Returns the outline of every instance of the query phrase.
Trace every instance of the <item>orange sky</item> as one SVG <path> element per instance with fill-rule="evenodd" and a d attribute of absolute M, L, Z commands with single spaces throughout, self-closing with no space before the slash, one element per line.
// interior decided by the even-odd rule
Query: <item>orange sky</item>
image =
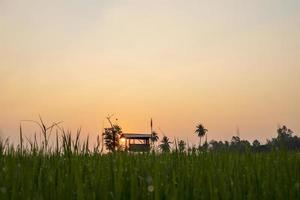
<path fill-rule="evenodd" d="M 198 140 L 193 134 L 196 123 L 201 122 L 209 129 L 209 139 L 230 139 L 239 126 L 241 138 L 252 140 L 256 138 L 263 140 L 275 136 L 277 124 L 286 124 L 296 132 L 300 133 L 300 78 L 300 2 L 293 0 L 254 0 L 246 2 L 237 0 L 189 1 L 176 0 L 154 1 L 127 0 L 121 1 L 16 1 L 0 1 L 0 135 L 17 139 L 19 121 L 23 119 L 38 119 L 38 114 L 42 115 L 47 122 L 64 120 L 64 127 L 74 130 L 82 125 L 83 133 L 90 133 L 92 137 L 102 129 L 105 116 L 114 113 L 125 132 L 149 132 L 150 117 L 154 119 L 154 127 L 161 134 L 161 130 L 171 138 L 178 137 L 194 142 Z M 26 124 L 23 130 L 29 135 L 34 131 L 32 125 Z"/>

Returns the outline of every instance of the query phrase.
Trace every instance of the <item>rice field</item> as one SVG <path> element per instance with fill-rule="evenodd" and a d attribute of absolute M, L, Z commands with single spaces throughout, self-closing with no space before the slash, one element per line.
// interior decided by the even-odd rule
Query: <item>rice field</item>
<path fill-rule="evenodd" d="M 153 153 L 135 154 L 122 153 L 106 154 L 65 154 L 21 153 L 13 152 L 0 154 L 0 199 L 186 199 L 300 199 L 300 154 L 295 152 L 276 151 L 265 153 L 210 152 L 202 153 L 174 153 L 157 154 Z"/>

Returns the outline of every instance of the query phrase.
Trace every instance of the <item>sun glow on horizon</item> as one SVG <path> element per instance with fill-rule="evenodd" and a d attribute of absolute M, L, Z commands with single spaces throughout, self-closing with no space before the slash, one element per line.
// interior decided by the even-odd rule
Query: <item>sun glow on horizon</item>
<path fill-rule="evenodd" d="M 114 113 L 124 132 L 150 132 L 149 119 L 154 118 L 154 128 L 161 136 L 165 134 L 172 138 L 182 138 L 196 143 L 198 140 L 194 133 L 195 125 L 201 121 L 208 129 L 209 139 L 230 139 L 236 132 L 236 127 L 240 127 L 241 137 L 248 139 L 258 138 L 263 141 L 274 136 L 278 124 L 286 124 L 298 134 L 300 130 L 300 94 L 299 90 L 300 56 L 300 3 L 292 0 L 283 1 L 275 0 L 241 2 L 233 0 L 197 1 L 166 0 L 162 2 L 150 1 L 75 1 L 56 1 L 46 2 L 3 0 L 0 4 L 0 134 L 8 136 L 17 142 L 19 121 L 23 119 L 36 119 L 40 113 L 50 123 L 54 121 L 64 121 L 63 125 L 72 130 L 82 127 L 85 134 L 98 135 L 106 124 L 107 113 Z M 29 136 L 36 128 L 26 125 L 25 131 Z"/>

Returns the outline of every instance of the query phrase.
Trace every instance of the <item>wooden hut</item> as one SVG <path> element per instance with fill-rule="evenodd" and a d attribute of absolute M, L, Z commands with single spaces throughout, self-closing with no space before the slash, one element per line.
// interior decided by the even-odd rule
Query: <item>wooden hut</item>
<path fill-rule="evenodd" d="M 123 133 L 121 136 L 122 145 L 124 146 L 125 151 L 140 152 L 146 152 L 150 151 L 150 144 L 151 134 L 130 133 L 129 133 Z"/>

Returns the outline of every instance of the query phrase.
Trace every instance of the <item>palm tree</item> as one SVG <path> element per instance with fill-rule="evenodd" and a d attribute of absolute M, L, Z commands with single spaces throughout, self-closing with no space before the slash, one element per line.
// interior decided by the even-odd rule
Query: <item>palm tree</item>
<path fill-rule="evenodd" d="M 158 141 L 159 139 L 159 137 L 157 133 L 158 132 L 152 131 L 150 140 L 151 140 L 153 146 L 154 148 L 154 143 Z"/>
<path fill-rule="evenodd" d="M 195 133 L 197 134 L 200 139 L 200 147 L 201 145 L 201 139 L 204 135 L 205 137 L 206 132 L 208 132 L 208 131 L 202 124 L 198 124 L 196 127 Z"/>
<path fill-rule="evenodd" d="M 170 145 L 171 143 L 168 137 L 166 136 L 165 135 L 161 141 L 161 144 L 159 146 L 163 153 L 164 152 L 170 152 L 170 147 L 171 149 Z"/>

